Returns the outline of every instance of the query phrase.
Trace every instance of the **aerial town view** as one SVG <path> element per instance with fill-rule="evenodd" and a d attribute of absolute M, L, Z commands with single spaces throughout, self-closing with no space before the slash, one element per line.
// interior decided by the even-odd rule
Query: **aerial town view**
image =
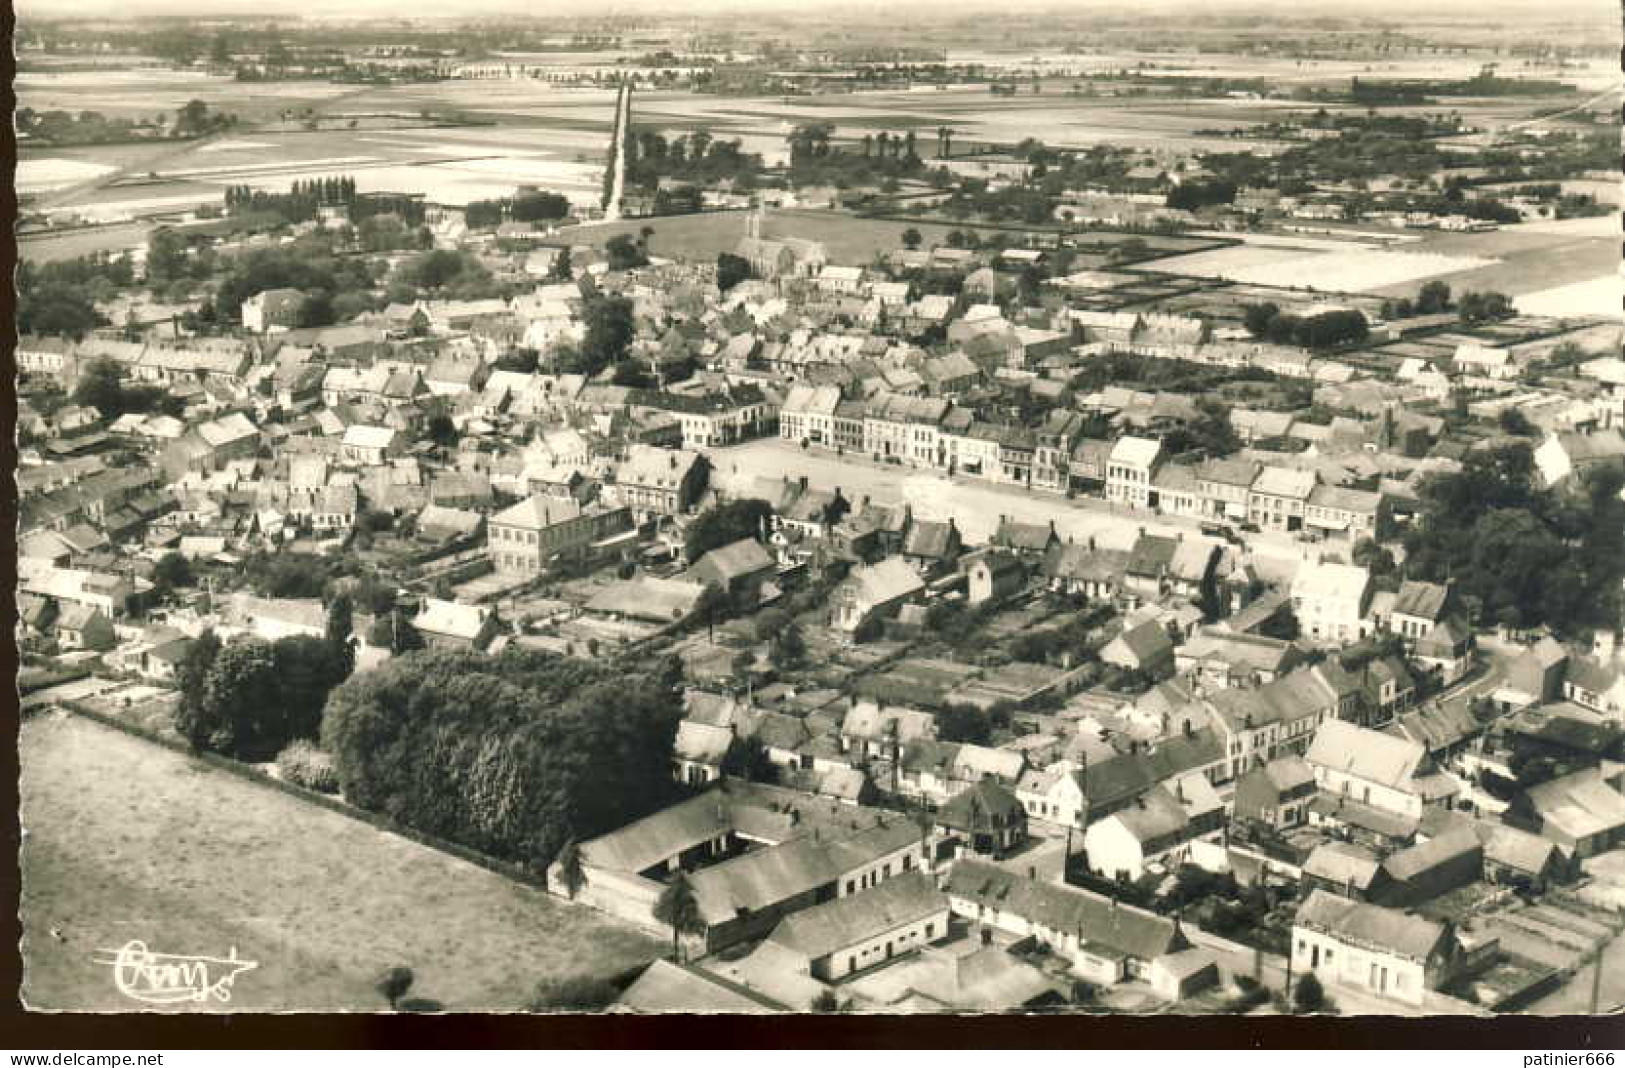
<path fill-rule="evenodd" d="M 675 7 L 282 10 L 25 12 L 17 24 L 17 618 L 24 1003 L 32 1010 L 1454 1016 L 1603 1014 L 1625 1006 L 1625 364 L 1622 348 L 1620 12 L 1616 3 L 1013 4 Z"/>

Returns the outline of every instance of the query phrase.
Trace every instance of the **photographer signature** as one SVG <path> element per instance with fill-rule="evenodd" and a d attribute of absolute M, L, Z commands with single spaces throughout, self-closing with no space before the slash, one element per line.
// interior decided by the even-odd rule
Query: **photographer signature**
<path fill-rule="evenodd" d="M 134 1000 L 151 1004 L 176 1004 L 188 1002 L 205 1002 L 212 998 L 223 1003 L 230 1001 L 233 985 L 238 975 L 259 967 L 257 962 L 238 958 L 235 945 L 224 958 L 201 955 L 179 955 L 153 952 L 141 940 L 133 940 L 116 950 L 99 950 L 98 962 L 112 965 L 114 983 L 119 991 Z"/>

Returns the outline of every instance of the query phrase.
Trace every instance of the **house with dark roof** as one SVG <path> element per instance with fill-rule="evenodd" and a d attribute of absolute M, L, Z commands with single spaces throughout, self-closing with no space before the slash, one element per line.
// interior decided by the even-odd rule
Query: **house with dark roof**
<path fill-rule="evenodd" d="M 1097 548 L 1093 543 L 1067 543 L 1056 545 L 1046 552 L 1040 570 L 1046 579 L 1051 590 L 1096 601 L 1116 602 L 1121 598 L 1129 555 L 1125 550 Z"/>
<path fill-rule="evenodd" d="M 1579 861 L 1625 845 L 1625 795 L 1621 791 L 1623 776 L 1617 765 L 1582 770 L 1530 787 L 1515 797 L 1503 817 L 1507 823 L 1536 834 L 1556 844 Z"/>
<path fill-rule="evenodd" d="M 1393 853 L 1382 862 L 1387 883 L 1368 899 L 1375 903 L 1397 908 L 1414 908 L 1477 880 L 1482 876 L 1484 864 L 1483 844 L 1471 828 L 1460 827 L 1451 829 Z"/>
<path fill-rule="evenodd" d="M 1153 757 L 1139 751 L 1115 754 L 1104 759 L 1083 761 L 1064 760 L 1023 774 L 1017 783 L 1016 793 L 1031 817 L 1054 824 L 1082 829 L 1092 822 L 1128 807 L 1154 787 L 1162 777 Z"/>
<path fill-rule="evenodd" d="M 950 517 L 947 521 L 913 520 L 902 539 L 901 552 L 902 558 L 918 570 L 922 576 L 932 577 L 952 569 L 963 551 L 963 541 L 954 519 Z"/>
<path fill-rule="evenodd" d="M 1451 591 L 1449 585 L 1410 580 L 1401 583 L 1388 614 L 1387 627 L 1409 643 L 1414 643 L 1427 635 L 1443 620 L 1450 605 Z"/>
<path fill-rule="evenodd" d="M 1100 649 L 1099 657 L 1102 662 L 1133 672 L 1137 672 L 1154 681 L 1170 677 L 1174 671 L 1175 661 L 1173 640 L 1164 624 L 1153 619 L 1140 623 L 1122 632 Z"/>
<path fill-rule="evenodd" d="M 1052 521 L 1048 525 L 1018 522 L 1007 516 L 1002 516 L 991 540 L 993 547 L 1036 560 L 1042 560 L 1060 541 Z"/>
<path fill-rule="evenodd" d="M 968 603 L 975 605 L 1001 600 L 1019 592 L 1025 587 L 1027 569 L 1025 561 L 1017 555 L 985 550 L 976 554 L 970 559 L 962 562 L 962 570 L 966 573 Z"/>
<path fill-rule="evenodd" d="M 741 596 L 753 599 L 760 594 L 762 587 L 776 574 L 776 564 L 773 555 L 755 538 L 747 537 L 707 552 L 689 568 L 686 577 L 692 581 L 715 586 L 731 596 Z"/>
<path fill-rule="evenodd" d="M 1027 814 L 1022 804 L 1009 789 L 992 780 L 983 780 L 956 794 L 940 807 L 935 816 L 936 825 L 949 834 L 957 837 L 970 852 L 999 859 L 1025 842 L 1027 834 Z"/>
<path fill-rule="evenodd" d="M 694 872 L 688 877 L 706 930 L 693 939 L 709 952 L 771 932 L 781 918 L 815 904 L 859 893 L 922 867 L 922 831 L 911 818 L 848 806 L 853 813 L 848 824 L 834 821 L 789 838 L 775 846 L 746 853 Z"/>
<path fill-rule="evenodd" d="M 1307 822 L 1307 806 L 1318 791 L 1313 771 L 1301 756 L 1290 754 L 1254 768 L 1237 781 L 1232 804 L 1233 817 L 1238 821 L 1254 821 L 1282 831 Z"/>
<path fill-rule="evenodd" d="M 1193 773 L 1159 784 L 1113 814 L 1090 824 L 1084 833 L 1084 848 L 1090 869 L 1103 877 L 1135 882 L 1153 866 L 1170 872 L 1190 858 L 1192 842 L 1221 832 L 1225 821 L 1225 806 L 1205 777 Z"/>
<path fill-rule="evenodd" d="M 616 468 L 613 480 L 614 494 L 637 515 L 677 515 L 692 509 L 703 493 L 708 479 L 709 464 L 701 454 L 690 450 L 660 448 L 636 442 L 629 447 L 627 457 Z"/>

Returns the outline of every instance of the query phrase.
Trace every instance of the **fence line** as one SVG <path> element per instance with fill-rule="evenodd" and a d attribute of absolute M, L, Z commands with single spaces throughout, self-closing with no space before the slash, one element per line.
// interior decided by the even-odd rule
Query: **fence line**
<path fill-rule="evenodd" d="M 315 804 L 336 814 L 366 823 L 381 831 L 393 834 L 483 868 L 493 873 L 550 893 L 544 875 L 399 823 L 384 815 L 368 811 L 336 798 L 270 775 L 260 769 L 218 754 L 195 750 L 182 740 L 167 736 L 71 700 L 61 700 L 52 705 L 44 705 L 25 711 L 25 715 L 36 715 L 53 707 L 62 709 L 123 733 L 158 745 L 260 785 L 268 786 L 303 801 Z"/>

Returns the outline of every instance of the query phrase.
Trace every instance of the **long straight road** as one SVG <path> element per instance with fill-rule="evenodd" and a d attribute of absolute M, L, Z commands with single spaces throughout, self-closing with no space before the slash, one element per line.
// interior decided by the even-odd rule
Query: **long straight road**
<path fill-rule="evenodd" d="M 716 485 L 732 495 L 750 494 L 757 479 L 808 478 L 809 484 L 826 490 L 839 488 L 847 498 L 857 504 L 866 497 L 878 503 L 908 503 L 917 517 L 939 521 L 954 518 L 967 542 L 986 542 L 1005 516 L 1027 523 L 1054 523 L 1059 536 L 1081 542 L 1093 537 L 1101 547 L 1128 549 L 1141 531 L 1172 536 L 1200 537 L 1199 520 L 1128 509 L 1094 498 L 1068 499 L 1061 494 L 929 470 L 880 464 L 852 454 L 840 456 L 773 438 L 710 450 Z M 1290 578 L 1308 548 L 1288 536 L 1269 532 L 1245 535 L 1248 547 L 1275 579 Z"/>
<path fill-rule="evenodd" d="M 611 192 L 604 211 L 604 222 L 618 222 L 622 217 L 622 203 L 624 191 L 627 149 L 629 134 L 631 82 L 623 82 L 617 95 L 616 114 L 612 137 L 613 155 L 611 161 Z"/>

